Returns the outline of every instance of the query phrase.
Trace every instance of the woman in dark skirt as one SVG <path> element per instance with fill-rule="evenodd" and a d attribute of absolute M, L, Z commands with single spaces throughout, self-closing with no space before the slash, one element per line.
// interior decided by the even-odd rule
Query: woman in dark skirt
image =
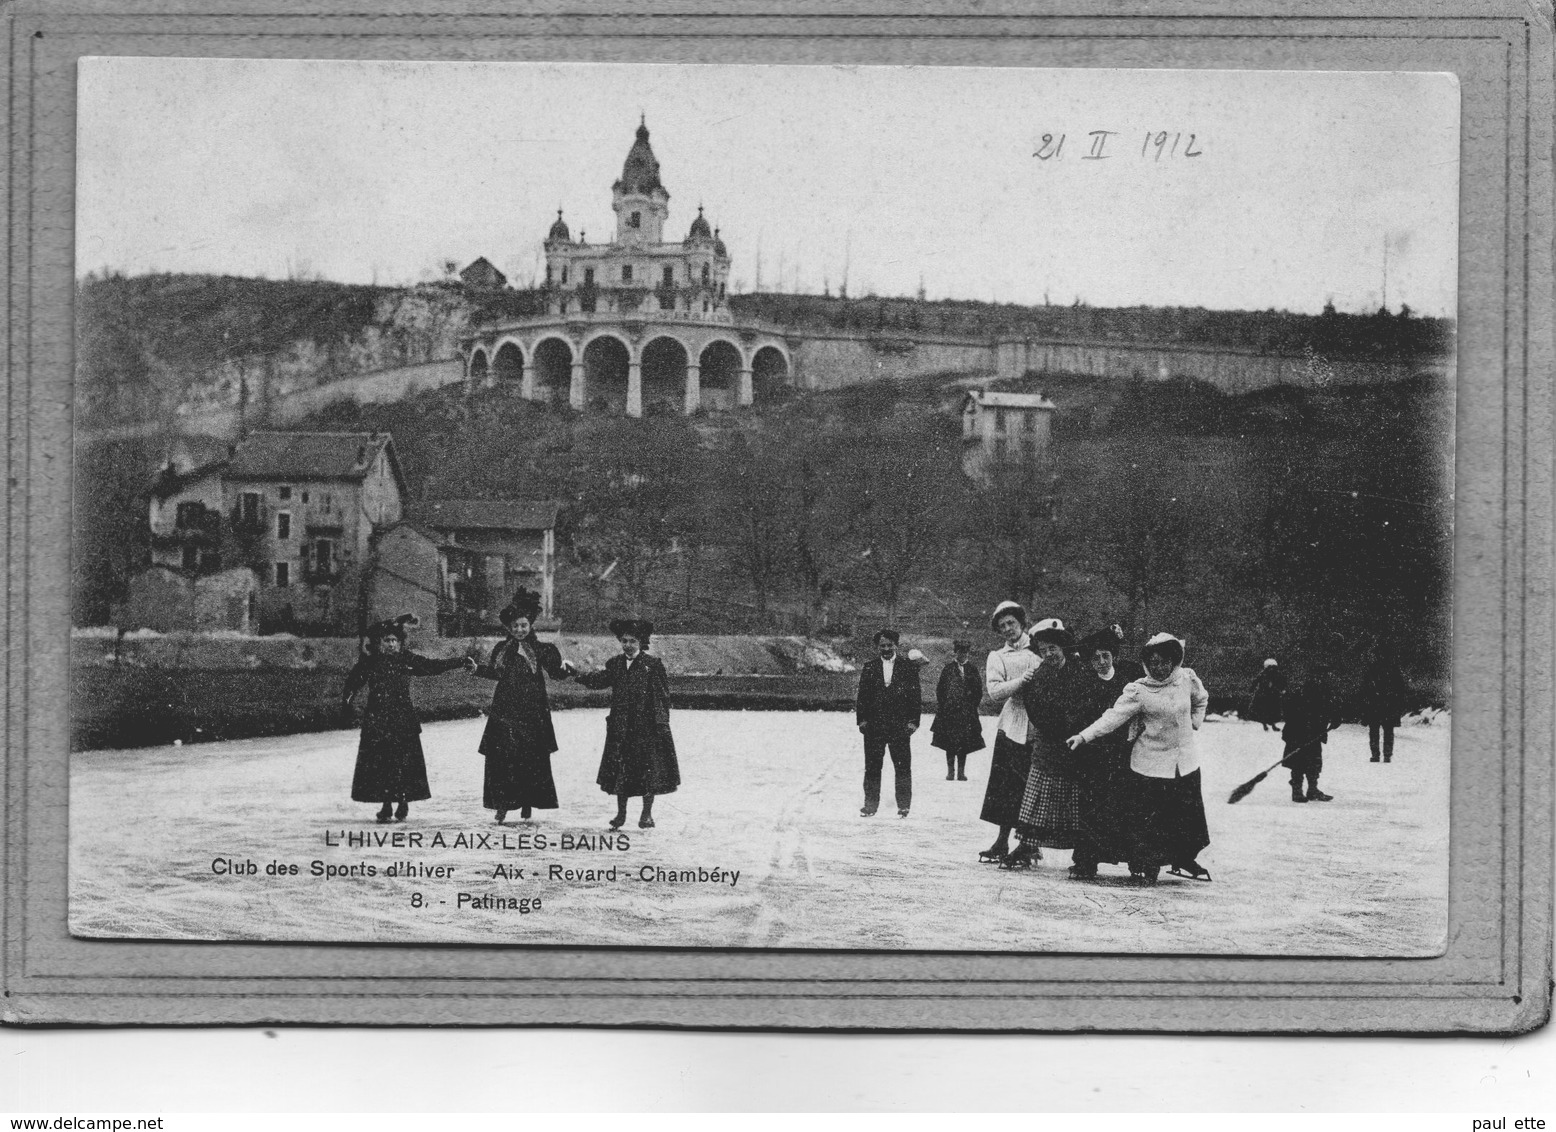
<path fill-rule="evenodd" d="M 1125 811 L 1133 832 L 1129 858 L 1130 875 L 1145 884 L 1155 884 L 1162 865 L 1170 865 L 1171 873 L 1209 882 L 1210 874 L 1195 858 L 1209 845 L 1195 735 L 1205 716 L 1209 696 L 1194 671 L 1183 667 L 1184 642 L 1166 633 L 1158 633 L 1141 651 L 1148 675 L 1129 684 L 1114 705 L 1067 743 L 1073 751 L 1136 720 L 1140 729 L 1131 752 Z"/>
<path fill-rule="evenodd" d="M 611 621 L 610 628 L 622 645 L 622 654 L 610 659 L 601 671 L 577 677 L 579 683 L 594 689 L 610 688 L 612 693 L 605 743 L 597 781 L 603 792 L 617 796 L 618 811 L 609 828 L 618 829 L 626 822 L 628 799 L 638 795 L 644 799 L 638 827 L 653 828 L 652 806 L 656 796 L 674 792 L 680 783 L 678 763 L 670 727 L 668 680 L 663 663 L 647 653 L 653 626 L 646 620 L 620 619 Z"/>
<path fill-rule="evenodd" d="M 347 677 L 343 692 L 343 712 L 350 717 L 353 697 L 365 684 L 368 690 L 351 793 L 353 801 L 382 803 L 375 819 L 381 823 L 407 819 L 410 802 L 431 798 L 420 737 L 421 727 L 410 695 L 409 676 L 432 675 L 460 668 L 475 670 L 473 658 L 436 660 L 405 651 L 406 627 L 420 623 L 414 615 L 404 615 L 396 620 L 380 622 L 369 630 L 364 653 Z"/>
<path fill-rule="evenodd" d="M 956 639 L 953 643 L 954 659 L 944 666 L 937 685 L 937 713 L 931 728 L 932 745 L 945 751 L 947 763 L 947 780 L 966 781 L 965 767 L 968 753 L 985 747 L 979 712 L 983 694 L 982 676 L 969 661 L 970 642 Z"/>
<path fill-rule="evenodd" d="M 1070 871 L 1071 876 L 1082 880 L 1096 877 L 1099 863 L 1117 864 L 1128 860 L 1130 846 L 1129 825 L 1124 811 L 1129 797 L 1130 743 L 1128 728 L 1120 728 L 1093 741 L 1092 749 L 1082 754 L 1075 768 L 1080 788 L 1080 821 Z M 1124 635 L 1117 625 L 1093 632 L 1081 641 L 1077 649 L 1083 665 L 1077 672 L 1077 727 L 1098 718 L 1119 699 L 1128 684 L 1145 673 L 1138 663 L 1120 658 Z"/>
<path fill-rule="evenodd" d="M 1019 821 L 1021 804 L 1031 759 L 1027 747 L 1028 725 L 1026 710 L 1020 694 L 1041 663 L 1026 633 L 1028 617 L 1022 605 L 1008 600 L 995 608 L 990 626 L 1004 638 L 1004 646 L 989 654 L 986 670 L 986 688 L 989 698 L 1001 707 L 987 786 L 980 815 L 981 820 L 997 826 L 999 833 L 993 845 L 979 853 L 979 861 L 999 863 L 1008 855 L 1010 834 Z"/>
<path fill-rule="evenodd" d="M 1029 634 L 1042 664 L 1021 693 L 1029 722 L 1028 741 L 1030 763 L 1017 826 L 1022 844 L 1000 864 L 1003 869 L 1029 868 L 1041 855 L 1039 847 L 1073 848 L 1080 830 L 1080 779 L 1065 740 L 1078 714 L 1078 665 L 1068 662 L 1076 640 L 1057 618 L 1040 621 Z"/>
<path fill-rule="evenodd" d="M 1262 670 L 1251 686 L 1246 718 L 1260 723 L 1263 730 L 1278 729 L 1278 725 L 1284 717 L 1283 701 L 1287 688 L 1287 677 L 1273 657 L 1264 661 Z"/>
<path fill-rule="evenodd" d="M 479 750 L 485 757 L 483 806 L 495 811 L 495 822 L 502 823 L 509 811 L 518 810 L 522 819 L 530 819 L 533 809 L 554 809 L 559 806 L 549 756 L 558 749 L 547 696 L 546 676 L 566 680 L 574 671 L 555 645 L 534 640 L 532 626 L 541 609 L 540 595 L 521 587 L 499 616 L 509 637 L 495 647 L 487 663 L 476 670 L 477 675 L 497 682 Z"/>

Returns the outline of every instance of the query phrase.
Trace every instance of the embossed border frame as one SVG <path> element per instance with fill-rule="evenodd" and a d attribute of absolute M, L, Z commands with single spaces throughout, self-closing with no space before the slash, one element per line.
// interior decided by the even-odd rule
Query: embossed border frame
<path fill-rule="evenodd" d="M 615 0 L 495 3 L 410 0 L 365 12 L 346 0 L 309 5 L 247 0 L 226 13 L 196 0 L 21 2 L 4 12 L 8 149 L 5 202 L 6 515 L 4 889 L 0 1016 L 15 1024 L 373 1023 L 933 1030 L 1517 1033 L 1549 1019 L 1552 909 L 1552 18 L 1549 0 L 1461 0 L 1450 18 L 1432 1 L 1166 0 L 1145 17 L 1107 0 L 1047 3 L 916 1 L 907 13 L 881 0 L 660 3 L 638 12 Z M 1462 99 L 1453 758 L 1449 946 L 1439 959 L 1374 959 L 520 948 L 85 941 L 66 932 L 69 521 L 71 450 L 75 60 L 102 54 L 468 60 L 577 60 L 1448 71 L 1460 76 Z"/>

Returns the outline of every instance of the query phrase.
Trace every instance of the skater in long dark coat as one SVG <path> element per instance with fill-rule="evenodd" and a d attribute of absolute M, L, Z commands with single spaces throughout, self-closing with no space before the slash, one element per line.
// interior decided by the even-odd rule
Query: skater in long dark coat
<path fill-rule="evenodd" d="M 1283 699 L 1287 689 L 1287 677 L 1273 657 L 1264 661 L 1263 668 L 1252 684 L 1245 718 L 1261 723 L 1262 729 L 1267 731 L 1275 728 L 1283 718 Z"/>
<path fill-rule="evenodd" d="M 880 629 L 873 638 L 879 654 L 863 665 L 856 693 L 856 725 L 863 738 L 865 762 L 861 816 L 874 816 L 879 806 L 884 761 L 889 750 L 894 770 L 894 791 L 900 818 L 908 817 L 912 800 L 911 741 L 921 722 L 921 692 L 918 669 L 913 656 L 898 657 L 899 634 L 893 629 Z"/>
<path fill-rule="evenodd" d="M 985 686 L 989 698 L 1001 708 L 980 820 L 998 826 L 996 841 L 978 854 L 979 861 L 1001 863 L 1010 852 L 1009 836 L 1020 820 L 1020 811 L 1031 759 L 1027 748 L 1028 720 L 1021 693 L 1034 676 L 1041 662 L 1027 634 L 1028 614 L 1018 602 L 1008 601 L 998 604 L 991 617 L 991 626 L 1004 640 L 1005 644 L 988 655 Z"/>
<path fill-rule="evenodd" d="M 937 713 L 931 728 L 932 745 L 945 751 L 947 763 L 947 780 L 966 781 L 965 767 L 968 753 L 986 747 L 978 711 L 984 694 L 982 674 L 969 662 L 970 642 L 956 639 L 953 643 L 954 659 L 944 666 L 937 685 Z"/>
<path fill-rule="evenodd" d="M 1327 664 L 1313 664 L 1298 688 L 1288 697 L 1284 730 L 1285 764 L 1289 769 L 1292 801 L 1298 803 L 1331 801 L 1333 797 L 1320 789 L 1319 780 L 1323 765 L 1322 753 L 1329 733 L 1340 722 L 1338 705 Z"/>
<path fill-rule="evenodd" d="M 612 695 L 601 762 L 596 782 L 604 792 L 616 796 L 619 810 L 609 824 L 614 830 L 626 823 L 628 799 L 640 795 L 643 800 L 639 828 L 654 828 L 652 809 L 655 797 L 676 791 L 681 781 L 669 717 L 670 708 L 667 673 L 662 662 L 648 653 L 653 626 L 648 620 L 615 619 L 609 628 L 622 644 L 622 654 L 611 658 L 600 672 L 577 676 L 578 683 L 594 689 L 610 688 Z"/>
<path fill-rule="evenodd" d="M 413 675 L 432 675 L 463 668 L 473 671 L 476 666 L 473 658 L 430 659 L 405 650 L 406 627 L 419 623 L 415 615 L 405 615 L 396 620 L 380 622 L 369 630 L 365 651 L 348 675 L 343 691 L 343 714 L 352 715 L 352 699 L 365 684 L 369 690 L 361 721 L 361 733 L 351 792 L 353 801 L 382 803 L 376 818 L 379 823 L 407 819 L 410 802 L 431 798 L 420 737 L 421 727 L 411 698 L 409 678 Z"/>
<path fill-rule="evenodd" d="M 502 824 L 509 811 L 518 810 L 522 819 L 530 819 L 533 809 L 556 809 L 558 802 L 551 766 L 551 755 L 558 749 L 547 696 L 546 676 L 563 680 L 575 673 L 571 664 L 563 660 L 556 645 L 535 640 L 531 628 L 541 609 L 540 595 L 521 588 L 499 616 L 509 635 L 495 647 L 487 663 L 476 669 L 477 676 L 497 682 L 479 750 L 485 757 L 483 806 L 495 811 L 495 821 Z"/>
<path fill-rule="evenodd" d="M 1369 727 L 1370 762 L 1391 762 L 1394 748 L 1394 730 L 1399 725 L 1402 712 L 1409 706 L 1410 689 L 1397 660 L 1390 651 L 1380 650 L 1364 673 L 1358 691 L 1358 703 L 1362 721 Z"/>
<path fill-rule="evenodd" d="M 1080 830 L 1080 780 L 1075 760 L 1066 746 L 1066 738 L 1079 714 L 1079 665 L 1070 662 L 1076 639 L 1057 618 L 1037 622 L 1029 635 L 1042 663 L 1021 693 L 1029 720 L 1028 745 L 1030 762 L 1017 828 L 1022 843 L 1001 862 L 1001 868 L 1028 868 L 1041 856 L 1040 847 L 1073 848 Z"/>
<path fill-rule="evenodd" d="M 1127 814 L 1131 740 L 1128 728 L 1121 728 L 1097 738 L 1075 767 L 1080 787 L 1080 821 L 1069 873 L 1078 880 L 1096 877 L 1099 862 L 1114 864 L 1128 861 L 1131 839 Z M 1071 729 L 1075 731 L 1103 715 L 1119 699 L 1127 685 L 1145 674 L 1138 662 L 1122 660 L 1123 632 L 1115 625 L 1095 632 L 1082 639 L 1077 649 L 1084 667 L 1077 672 L 1077 705 L 1080 713 Z"/>
<path fill-rule="evenodd" d="M 1209 696 L 1194 670 L 1183 667 L 1184 643 L 1166 632 L 1149 639 L 1141 653 L 1148 675 L 1128 685 L 1116 703 L 1100 717 L 1066 742 L 1073 751 L 1096 742 L 1100 737 L 1138 721 L 1138 734 L 1131 749 L 1125 812 L 1131 828 L 1130 875 L 1142 883 L 1155 884 L 1161 867 L 1168 864 L 1174 874 L 1209 882 L 1210 874 L 1196 858 L 1210 844 L 1201 789 L 1200 764 L 1195 736 L 1205 717 Z"/>

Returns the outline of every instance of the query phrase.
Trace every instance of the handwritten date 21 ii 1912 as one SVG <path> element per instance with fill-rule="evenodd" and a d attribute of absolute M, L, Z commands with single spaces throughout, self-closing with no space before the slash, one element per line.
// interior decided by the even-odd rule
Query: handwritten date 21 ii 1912
<path fill-rule="evenodd" d="M 1080 160 L 1104 160 L 1120 157 L 1155 162 L 1197 158 L 1204 155 L 1204 140 L 1197 133 L 1182 131 L 1144 131 L 1137 149 L 1130 137 L 1120 131 L 1094 130 L 1078 136 L 1076 144 L 1067 147 L 1068 133 L 1045 133 L 1040 136 L 1032 156 L 1044 162 L 1074 157 Z"/>

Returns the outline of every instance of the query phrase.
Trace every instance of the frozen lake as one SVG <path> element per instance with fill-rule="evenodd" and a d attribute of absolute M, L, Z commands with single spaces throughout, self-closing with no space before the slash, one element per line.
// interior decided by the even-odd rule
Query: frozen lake
<path fill-rule="evenodd" d="M 401 824 L 375 825 L 374 806 L 348 800 L 358 734 L 340 731 L 192 746 L 91 751 L 71 756 L 70 923 L 74 935 L 124 938 L 430 942 L 1361 956 L 1427 956 L 1443 950 L 1447 918 L 1449 719 L 1399 729 L 1393 764 L 1370 764 L 1364 727 L 1343 726 L 1330 739 L 1322 785 L 1336 801 L 1295 806 L 1279 770 L 1239 805 L 1225 804 L 1230 789 L 1281 757 L 1280 738 L 1249 722 L 1211 719 L 1200 733 L 1211 846 L 1200 858 L 1216 878 L 1210 885 L 1165 876 L 1154 890 L 1107 882 L 1126 870 L 1103 865 L 1103 884 L 1068 880 L 1069 852 L 1052 850 L 1031 872 L 1004 872 L 975 860 L 994 832 L 978 818 L 990 752 L 970 756 L 967 782 L 946 782 L 944 760 L 923 729 L 914 741 L 914 810 L 906 820 L 895 817 L 888 760 L 880 815 L 860 818 L 863 753 L 851 713 L 678 711 L 672 715 L 684 786 L 655 803 L 656 829 L 639 831 L 634 800 L 624 849 L 600 844 L 615 803 L 593 784 L 604 732 L 603 709 L 556 712 L 560 751 L 552 758 L 562 808 L 498 827 L 481 802 L 480 719 L 427 724 L 422 735 L 433 796 Z M 395 833 L 420 845 L 363 845 L 361 838 Z M 389 866 L 409 863 L 417 876 L 388 876 Z M 512 902 L 509 911 L 486 908 L 485 896 Z M 273 862 L 298 868 L 296 875 L 266 872 Z"/>

